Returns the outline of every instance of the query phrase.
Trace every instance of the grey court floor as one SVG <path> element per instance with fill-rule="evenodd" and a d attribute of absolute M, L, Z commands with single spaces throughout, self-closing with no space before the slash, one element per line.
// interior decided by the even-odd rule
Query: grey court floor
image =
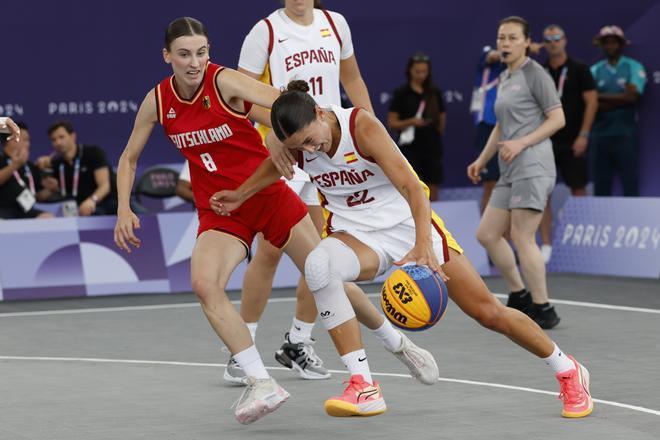
<path fill-rule="evenodd" d="M 597 400 L 594 412 L 589 418 L 574 420 L 561 418 L 555 378 L 547 366 L 501 336 L 482 329 L 451 304 L 445 319 L 429 331 L 411 334 L 412 339 L 433 352 L 440 366 L 442 379 L 436 386 L 422 386 L 411 379 L 398 361 L 382 349 L 371 333 L 363 332 L 371 367 L 382 386 L 389 410 L 382 416 L 360 419 L 337 419 L 324 415 L 323 399 L 342 390 L 341 381 L 348 378 L 322 327 L 316 326 L 317 350 L 335 374 L 326 381 L 304 381 L 278 367 L 273 355 L 290 323 L 293 291 L 275 291 L 257 334 L 257 345 L 274 376 L 293 396 L 279 411 L 247 427 L 237 424 L 230 407 L 242 389 L 223 384 L 220 377 L 227 358 L 191 294 L 134 296 L 11 303 L 0 303 L 0 440 L 40 439 L 354 439 L 660 439 L 660 282 L 561 275 L 552 275 L 549 282 L 562 323 L 549 334 L 566 351 L 575 355 L 591 371 L 593 395 Z M 493 278 L 486 281 L 495 292 L 504 292 L 503 281 Z M 368 293 L 376 292 L 379 286 L 363 286 Z"/>

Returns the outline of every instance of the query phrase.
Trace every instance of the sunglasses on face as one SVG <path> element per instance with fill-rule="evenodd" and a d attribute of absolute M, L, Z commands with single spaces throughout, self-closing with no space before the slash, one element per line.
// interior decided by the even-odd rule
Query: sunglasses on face
<path fill-rule="evenodd" d="M 544 36 L 544 41 L 548 43 L 561 41 L 560 40 L 565 36 L 562 34 L 555 34 L 557 35 Z"/>
<path fill-rule="evenodd" d="M 415 62 L 422 62 L 429 61 L 429 56 L 425 55 L 416 55 L 412 57 L 412 60 Z"/>

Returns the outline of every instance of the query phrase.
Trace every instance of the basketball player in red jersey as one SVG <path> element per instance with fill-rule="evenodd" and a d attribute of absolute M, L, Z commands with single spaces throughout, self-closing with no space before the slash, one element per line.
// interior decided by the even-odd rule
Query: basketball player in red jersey
<path fill-rule="evenodd" d="M 205 28 L 199 21 L 188 17 L 175 20 L 167 27 L 163 54 L 166 62 L 172 64 L 174 75 L 164 80 L 147 94 L 138 112 L 133 130 L 119 164 L 118 175 L 119 208 L 114 242 L 129 253 L 131 245 L 139 248 L 140 242 L 132 230 L 139 227 L 139 220 L 130 209 L 129 198 L 138 159 L 156 123 L 160 122 L 169 138 L 188 160 L 191 173 L 191 182 L 200 222 L 197 241 L 192 256 L 192 286 L 211 325 L 230 351 L 247 376 L 247 387 L 237 404 L 235 414 L 238 421 L 246 425 L 275 410 L 288 398 L 288 394 L 268 375 L 244 322 L 229 301 L 224 289 L 233 270 L 245 258 L 254 235 L 260 231 L 274 246 L 283 248 L 302 272 L 306 257 L 321 240 L 300 199 L 281 181 L 267 187 L 229 217 L 218 216 L 210 209 L 209 198 L 217 190 L 238 188 L 268 155 L 257 132 L 248 121 L 247 116 L 269 125 L 269 118 L 263 108 L 269 108 L 279 94 L 277 90 L 233 70 L 209 63 L 209 46 Z M 387 323 L 377 329 L 376 334 L 391 353 L 401 361 L 420 382 L 429 384 L 437 382 L 437 367 L 429 352 L 418 348 Z M 375 322 L 383 319 L 371 302 L 362 295 L 352 303 L 362 323 Z M 341 329 L 359 335 L 358 322 L 354 319 Z"/>
<path fill-rule="evenodd" d="M 137 161 L 155 125 L 161 123 L 167 135 L 189 162 L 192 186 L 200 224 L 191 263 L 192 286 L 212 327 L 231 352 L 248 377 L 248 385 L 236 406 L 235 416 L 240 423 L 248 424 L 277 409 L 290 396 L 269 375 L 242 319 L 228 299 L 224 289 L 233 270 L 246 257 L 254 235 L 259 231 L 275 246 L 284 250 L 301 270 L 305 258 L 318 241 L 318 234 L 301 201 L 283 182 L 278 182 L 257 195 L 254 201 L 229 218 L 218 216 L 209 207 L 209 197 L 220 188 L 233 189 L 240 185 L 268 155 L 260 137 L 247 118 L 248 114 L 255 119 L 268 121 L 251 108 L 253 103 L 268 109 L 279 94 L 277 90 L 235 71 L 209 62 L 209 46 L 206 29 L 200 21 L 186 17 L 174 20 L 167 28 L 163 53 L 165 61 L 172 65 L 174 74 L 161 82 L 147 94 L 137 114 L 133 130 L 119 162 L 118 173 L 118 217 L 115 229 L 115 243 L 129 253 L 131 245 L 139 248 L 140 242 L 132 230 L 140 227 L 139 219 L 130 209 L 129 198 L 134 180 Z"/>

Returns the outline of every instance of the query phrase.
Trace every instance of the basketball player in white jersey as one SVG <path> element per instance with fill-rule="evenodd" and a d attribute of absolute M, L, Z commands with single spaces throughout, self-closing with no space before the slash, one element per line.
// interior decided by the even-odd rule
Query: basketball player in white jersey
<path fill-rule="evenodd" d="M 299 160 L 321 194 L 329 214 L 326 225 L 329 234 L 305 259 L 305 278 L 314 296 L 322 322 L 330 334 L 351 375 L 350 383 L 343 395 L 330 398 L 326 403 L 326 411 L 332 415 L 370 415 L 384 406 L 378 385 L 372 381 L 364 352 L 355 348 L 355 336 L 348 332 L 332 335 L 355 316 L 343 288 L 343 281 L 371 280 L 394 264 L 399 265 L 410 262 L 428 266 L 445 280 L 450 297 L 467 314 L 485 327 L 503 334 L 519 345 L 542 359 L 553 368 L 560 385 L 560 397 L 563 401 L 562 415 L 566 417 L 583 417 L 591 413 L 594 405 L 589 392 L 589 372 L 573 358 L 564 354 L 528 316 L 518 310 L 506 307 L 491 294 L 439 217 L 432 212 L 425 189 L 380 122 L 372 115 L 359 109 L 321 108 L 304 92 L 308 87 L 304 82 L 296 81 L 273 103 L 271 117 L 274 133 L 286 149 L 298 151 Z M 210 203 L 216 213 L 227 215 L 253 194 L 278 179 L 281 174 L 269 158 L 235 191 L 215 193 Z"/>
<path fill-rule="evenodd" d="M 284 0 L 284 8 L 275 11 L 255 25 L 245 39 L 241 51 L 238 71 L 279 88 L 285 88 L 291 79 L 306 80 L 310 86 L 309 92 L 320 106 L 341 105 L 340 81 L 354 105 L 373 111 L 366 86 L 361 76 L 354 52 L 349 25 L 341 14 L 321 9 L 320 1 L 311 0 Z M 293 369 L 304 379 L 324 379 L 331 376 L 313 349 L 311 335 L 317 311 L 312 296 L 306 290 L 298 289 L 298 299 L 296 313 L 289 331 L 285 336 L 285 342 L 276 354 L 276 358 L 281 364 Z M 249 265 L 244 278 L 242 293 L 241 314 L 255 339 L 258 322 L 264 310 L 270 293 L 275 272 L 283 252 L 273 246 L 259 235 L 257 253 Z M 320 232 L 324 220 L 316 188 L 312 185 L 307 174 L 297 168 L 293 179 L 288 183 L 308 207 L 308 212 Z M 226 381 L 239 384 L 244 381 L 244 375 L 231 357 L 223 376 Z M 264 138 L 269 130 L 267 126 L 259 126 L 259 130 Z M 361 291 L 353 284 L 347 288 L 359 296 Z"/>

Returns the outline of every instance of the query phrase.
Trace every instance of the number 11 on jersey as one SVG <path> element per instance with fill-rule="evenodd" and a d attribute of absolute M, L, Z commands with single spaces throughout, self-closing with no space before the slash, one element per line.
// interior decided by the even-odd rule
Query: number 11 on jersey
<path fill-rule="evenodd" d="M 200 157 L 206 168 L 209 172 L 214 172 L 218 170 L 217 166 L 214 161 L 210 153 L 201 153 Z"/>

